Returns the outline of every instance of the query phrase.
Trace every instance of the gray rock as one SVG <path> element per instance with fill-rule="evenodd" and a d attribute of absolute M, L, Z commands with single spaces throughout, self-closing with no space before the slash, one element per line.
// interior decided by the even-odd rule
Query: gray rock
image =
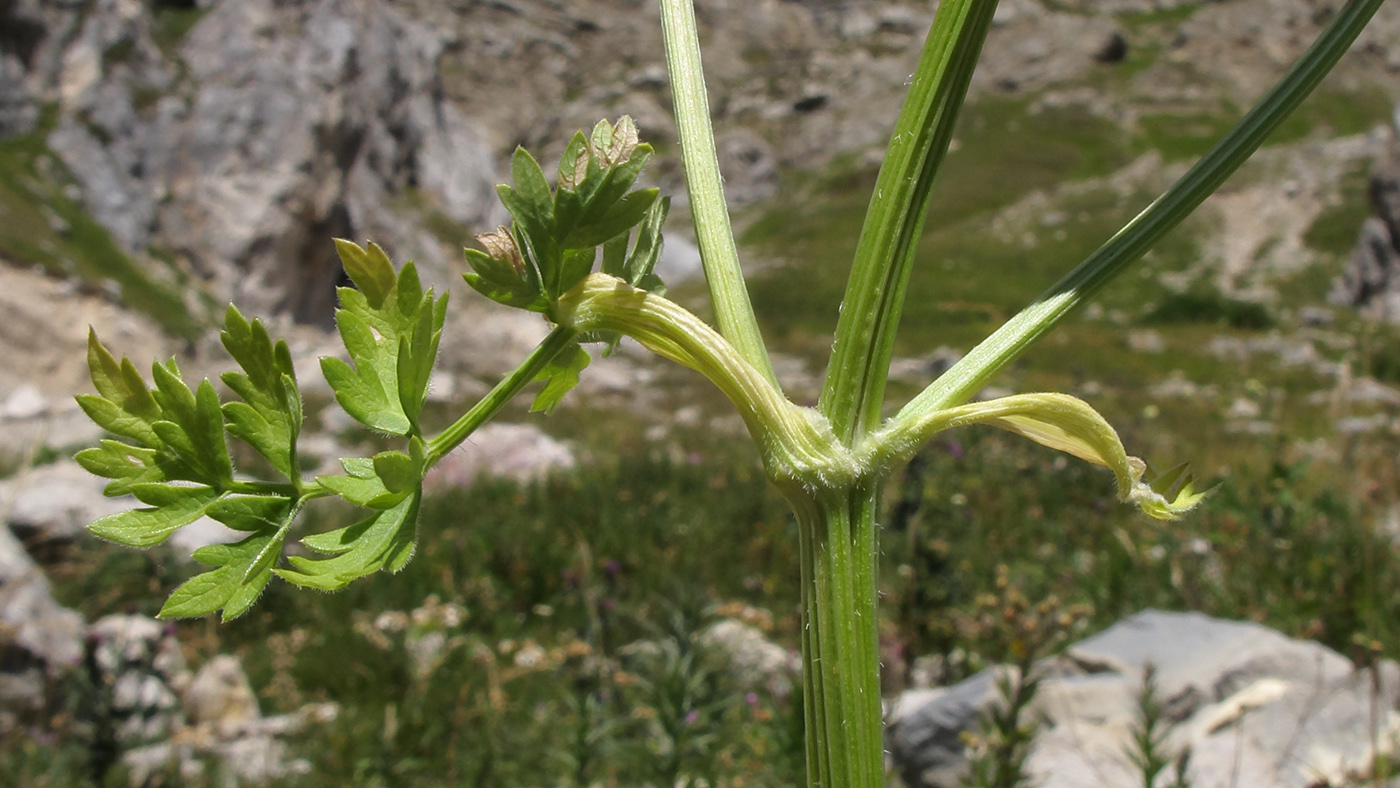
<path fill-rule="evenodd" d="M 388 6 L 341 0 L 310 0 L 282 3 L 265 0 L 211 5 L 172 58 L 154 44 L 150 10 L 134 0 L 99 0 L 65 50 L 57 87 L 62 103 L 60 122 L 48 142 L 78 180 L 86 207 L 129 252 L 142 253 L 152 244 L 168 250 L 204 278 L 218 299 L 235 299 L 256 315 L 283 310 L 306 322 L 329 323 L 340 269 L 330 237 L 373 238 L 392 250 L 396 260 L 417 259 L 431 284 L 446 284 L 448 256 L 443 243 L 419 227 L 436 211 L 444 221 L 479 227 L 498 212 L 494 192 L 496 157 L 475 122 L 444 101 L 437 64 L 444 45 L 438 33 Z M 415 188 L 414 200 L 393 199 Z"/>
<path fill-rule="evenodd" d="M 8 528 L 0 527 L 0 634 L 0 639 L 18 648 L 29 659 L 20 661 L 19 672 L 30 677 L 16 680 L 21 688 L 36 692 L 42 686 L 32 683 L 44 673 L 55 675 L 76 665 L 82 657 L 84 622 L 79 614 L 60 605 L 54 600 L 49 582 Z M 0 690 L 0 695 L 10 694 Z"/>
<path fill-rule="evenodd" d="M 24 385 L 11 392 L 0 404 L 0 420 L 27 420 L 43 415 L 49 408 L 49 403 L 37 387 L 30 385 Z"/>
<path fill-rule="evenodd" d="M 693 241 L 682 235 L 672 232 L 665 235 L 662 250 L 655 272 L 665 283 L 672 286 L 685 282 L 702 280 L 704 275 L 703 264 L 699 249 Z"/>
<path fill-rule="evenodd" d="M 1346 774 L 1364 774 L 1372 761 L 1372 714 L 1379 727 L 1380 754 L 1393 756 L 1400 715 L 1394 712 L 1400 668 L 1384 662 L 1375 677 L 1355 669 L 1347 658 L 1315 643 L 1292 639 L 1257 624 L 1212 619 L 1200 614 L 1144 611 L 1070 648 L 1064 657 L 1040 665 L 1046 673 L 1032 711 L 1046 720 L 1026 765 L 1038 784 L 1050 788 L 1132 784 L 1135 773 L 1124 754 L 1136 712 L 1135 698 L 1146 666 L 1153 663 L 1169 729 L 1166 746 L 1173 751 L 1191 748 L 1190 784 L 1207 788 L 1290 788 L 1339 783 Z M 898 703 L 888 736 L 896 763 L 909 786 L 956 786 L 967 765 L 959 734 L 977 728 L 979 715 L 996 699 L 989 671 L 957 685 Z"/>
<path fill-rule="evenodd" d="M 1329 299 L 1333 303 L 1353 306 L 1378 319 L 1400 323 L 1400 127 L 1394 133 L 1388 153 L 1377 160 L 1370 177 L 1369 196 L 1374 214 L 1363 223 L 1344 275 L 1334 283 Z"/>
<path fill-rule="evenodd" d="M 262 718 L 255 695 L 238 659 L 229 655 L 218 655 L 205 664 L 196 674 L 184 694 L 184 703 L 193 724 L 210 727 L 220 738 L 233 739 Z"/>
<path fill-rule="evenodd" d="M 65 459 L 49 465 L 36 467 L 14 479 L 0 484 L 0 497 L 8 508 L 4 519 L 15 531 L 28 540 L 70 540 L 83 535 L 85 526 L 104 516 L 132 508 L 137 504 L 131 497 L 107 498 L 102 493 L 107 481 L 91 474 L 74 461 Z"/>

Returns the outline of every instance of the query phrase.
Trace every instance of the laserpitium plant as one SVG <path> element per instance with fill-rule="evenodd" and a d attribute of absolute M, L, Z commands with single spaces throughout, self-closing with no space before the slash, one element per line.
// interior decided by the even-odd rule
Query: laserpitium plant
<path fill-rule="evenodd" d="M 884 783 L 876 629 L 876 500 L 886 476 L 940 430 L 979 423 L 1000 427 L 1112 470 L 1120 496 L 1156 518 L 1175 518 L 1203 498 L 1181 468 L 1152 478 L 1099 414 L 1080 399 L 1057 393 L 1026 394 L 970 404 L 977 390 L 1142 254 L 1219 186 L 1320 81 L 1363 28 L 1383 0 L 1350 1 L 1282 81 L 1197 165 L 1087 259 L 889 418 L 880 418 L 893 341 L 931 190 L 995 10 L 996 0 L 942 0 L 883 163 L 861 235 L 820 400 L 816 408 L 798 407 L 785 397 L 772 370 L 742 279 L 716 162 L 691 1 L 661 0 L 662 21 L 692 216 L 716 318 L 715 329 L 665 297 L 654 273 L 668 203 L 653 190 L 632 188 L 651 153 L 628 118 L 571 139 L 553 184 L 530 154 L 518 149 L 512 163 L 513 185 L 498 189 L 513 223 L 478 237 L 485 251 L 467 250 L 470 286 L 493 301 L 540 313 L 553 330 L 519 367 L 440 435 L 425 436 L 419 421 L 448 300 L 423 290 L 411 262 L 397 271 L 381 248 L 335 242 L 354 288 L 342 288 L 336 321 L 351 363 L 325 358 L 321 368 L 344 410 L 370 430 L 404 439 L 401 449 L 341 461 L 344 473 L 304 478 L 296 456 L 302 406 L 287 346 L 229 307 L 222 341 L 241 369 L 222 376 L 237 400 L 223 403 L 210 381 L 190 389 L 173 361 L 155 364 L 152 389 L 128 360 L 117 361 L 93 336 L 88 357 L 97 394 L 78 398 L 85 411 L 115 438 L 77 455 L 84 467 L 111 480 L 108 494 L 134 494 L 146 507 L 104 518 L 90 525 L 97 536 L 137 547 L 153 546 L 203 515 L 248 534 L 239 543 L 201 548 L 194 557 L 210 569 L 177 588 L 161 612 L 163 616 L 240 615 L 273 577 L 327 591 L 379 570 L 397 571 L 411 558 L 424 473 L 533 380 L 545 380 L 534 407 L 548 411 L 577 381 L 590 359 L 583 345 L 632 337 L 649 350 L 703 374 L 734 403 L 761 453 L 768 477 L 791 505 L 800 523 L 806 747 L 809 785 L 830 788 L 873 788 Z M 312 499 L 336 495 L 367 510 L 363 521 L 335 531 L 296 536 L 305 551 L 283 558 L 301 510 Z M 226 436 L 248 443 L 279 477 L 270 481 L 235 475 Z"/>

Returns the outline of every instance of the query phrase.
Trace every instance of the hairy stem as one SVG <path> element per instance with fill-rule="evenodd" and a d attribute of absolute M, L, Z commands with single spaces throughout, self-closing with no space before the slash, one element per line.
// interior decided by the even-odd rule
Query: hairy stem
<path fill-rule="evenodd" d="M 880 788 L 884 783 L 882 716 L 878 660 L 874 514 L 877 485 L 860 484 L 822 496 L 807 505 L 795 505 L 802 542 L 804 707 L 807 720 L 808 788 Z"/>

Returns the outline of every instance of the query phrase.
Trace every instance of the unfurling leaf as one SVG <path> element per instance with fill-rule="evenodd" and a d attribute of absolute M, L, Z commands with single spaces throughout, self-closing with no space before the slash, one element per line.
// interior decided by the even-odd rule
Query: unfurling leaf
<path fill-rule="evenodd" d="M 591 248 L 627 232 L 644 220 L 648 210 L 657 199 L 658 189 L 652 188 L 628 193 L 610 206 L 607 211 L 590 222 L 586 216 L 561 243 L 565 249 Z"/>
<path fill-rule="evenodd" d="M 1142 480 L 1147 467 L 1142 460 L 1128 455 L 1116 432 L 1098 412 L 1077 397 L 1054 393 L 1040 393 L 1009 396 L 947 409 L 929 416 L 920 434 L 924 437 L 945 429 L 974 424 L 988 424 L 1022 435 L 1038 443 L 1112 470 L 1117 478 L 1120 499 L 1135 504 L 1155 519 L 1176 519 L 1200 503 L 1208 493 L 1196 492 L 1189 478 L 1170 501 L 1164 493 L 1182 473 L 1176 470 L 1160 491 Z"/>
<path fill-rule="evenodd" d="M 350 241 L 343 239 L 333 239 L 343 267 L 350 279 L 365 297 L 370 307 L 374 309 L 380 309 L 393 289 L 396 281 L 394 269 L 387 255 L 377 244 L 370 242 L 367 250 Z"/>

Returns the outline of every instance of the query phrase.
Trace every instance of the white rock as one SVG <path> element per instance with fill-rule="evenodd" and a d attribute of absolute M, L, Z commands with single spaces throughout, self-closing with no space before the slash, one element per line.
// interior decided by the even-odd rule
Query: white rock
<path fill-rule="evenodd" d="M 205 664 L 195 675 L 184 694 L 185 709 L 194 725 L 206 726 L 222 738 L 231 738 L 256 723 L 261 717 L 256 698 L 238 659 L 230 655 L 218 655 Z"/>
<path fill-rule="evenodd" d="M 1219 620 L 1198 614 L 1144 611 L 1068 649 L 1064 658 L 1040 665 L 1048 673 L 1036 696 L 1034 713 L 1046 718 L 1026 764 L 1034 781 L 1045 788 L 1087 788 L 1104 785 L 1128 785 L 1141 778 L 1124 756 L 1137 711 L 1136 698 L 1146 664 L 1156 665 L 1158 697 L 1166 703 L 1167 747 L 1191 747 L 1189 782 L 1198 788 L 1301 788 L 1321 784 L 1335 785 L 1346 772 L 1362 773 L 1373 760 L 1372 741 L 1380 742 L 1380 754 L 1393 756 L 1400 731 L 1400 713 L 1394 712 L 1400 668 L 1387 661 L 1378 668 L 1379 695 L 1374 694 L 1371 675 L 1354 669 L 1349 659 L 1316 643 L 1292 639 L 1254 623 Z M 928 787 L 955 784 L 967 770 L 962 733 L 977 728 L 979 714 L 996 699 L 992 672 L 986 671 L 953 687 L 898 699 L 888 741 L 907 786 Z"/>
<path fill-rule="evenodd" d="M 446 456 L 427 476 L 425 486 L 436 489 L 468 486 L 480 476 L 496 476 L 528 481 L 540 478 L 552 471 L 572 468 L 575 464 L 574 455 L 568 446 L 550 437 L 533 425 L 497 423 L 481 427 L 460 447 Z"/>
<path fill-rule="evenodd" d="M 35 418 L 45 413 L 50 406 L 48 401 L 36 386 L 30 385 L 24 385 L 9 394 L 0 405 L 0 419 L 17 421 Z"/>
<path fill-rule="evenodd" d="M 94 476 L 73 461 L 65 459 L 50 465 L 40 466 L 0 486 L 0 494 L 8 503 L 9 510 L 5 521 L 24 535 L 46 540 L 67 540 L 82 536 L 85 526 L 101 517 L 133 508 L 137 502 L 129 496 L 109 498 L 102 494 L 108 480 Z"/>

